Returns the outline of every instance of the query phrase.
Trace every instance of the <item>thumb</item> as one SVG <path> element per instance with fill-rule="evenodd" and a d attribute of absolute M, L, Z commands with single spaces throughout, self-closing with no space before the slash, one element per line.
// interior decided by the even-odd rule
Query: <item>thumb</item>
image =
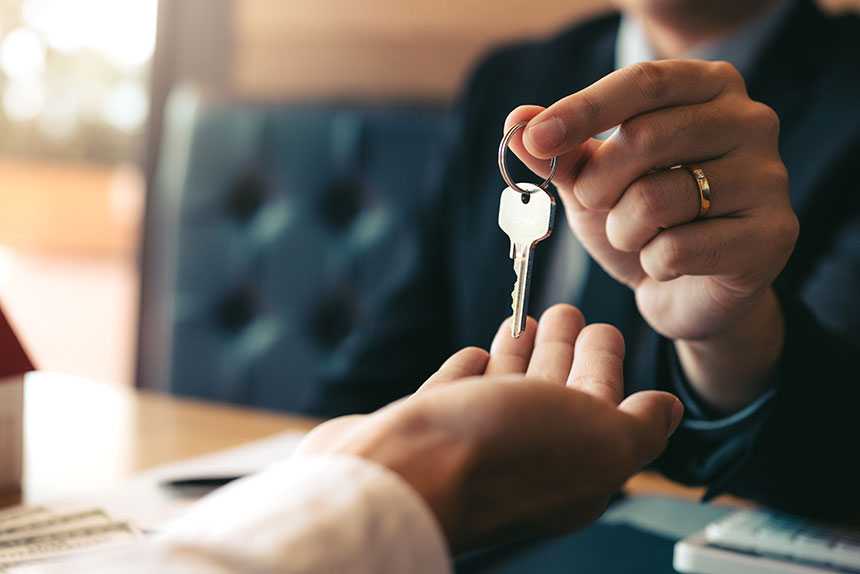
<path fill-rule="evenodd" d="M 665 448 L 668 439 L 675 431 L 683 418 L 684 408 L 680 400 L 670 393 L 659 391 L 642 391 L 629 396 L 619 405 L 619 410 L 630 416 L 634 420 L 633 440 L 635 456 L 639 465 L 643 466 L 654 460 Z"/>
<path fill-rule="evenodd" d="M 578 144 L 574 149 L 558 157 L 557 172 L 553 182 L 562 194 L 562 200 L 573 195 L 567 192 L 572 189 L 573 182 L 587 159 L 601 144 L 600 140 L 590 139 Z M 511 150 L 533 173 L 543 178 L 548 177 L 550 169 L 549 157 L 541 158 L 534 156 L 526 149 L 523 139 L 524 130 L 520 129 L 511 139 L 509 145 Z M 514 109 L 508 116 L 505 122 L 504 129 L 504 134 L 519 122 L 527 122 L 542 112 L 545 108 L 534 105 L 523 105 Z"/>
<path fill-rule="evenodd" d="M 430 376 L 419 388 L 415 394 L 421 393 L 434 388 L 452 383 L 466 378 L 483 375 L 490 359 L 489 353 L 483 349 L 475 347 L 467 347 L 459 351 L 446 360 L 436 373 Z"/>

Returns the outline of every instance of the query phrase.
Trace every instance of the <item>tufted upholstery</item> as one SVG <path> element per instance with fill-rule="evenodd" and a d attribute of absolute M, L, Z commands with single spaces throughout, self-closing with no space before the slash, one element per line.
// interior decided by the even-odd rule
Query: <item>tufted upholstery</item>
<path fill-rule="evenodd" d="M 340 361 L 339 354 L 377 302 L 377 285 L 415 258 L 413 221 L 427 197 L 426 175 L 447 128 L 444 111 L 432 108 L 369 108 L 327 105 L 253 106 L 207 103 L 187 92 L 173 98 L 166 115 L 165 138 L 153 191 L 170 215 L 160 229 L 149 227 L 148 233 L 163 233 L 171 245 L 166 297 L 149 310 L 166 313 L 167 387 L 173 393 L 302 412 L 317 398 L 321 371 Z"/>

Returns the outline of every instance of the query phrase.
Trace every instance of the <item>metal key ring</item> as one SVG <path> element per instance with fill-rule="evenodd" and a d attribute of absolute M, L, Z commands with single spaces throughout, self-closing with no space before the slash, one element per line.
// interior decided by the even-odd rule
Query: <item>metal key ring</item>
<path fill-rule="evenodd" d="M 507 150 L 511 139 L 515 133 L 527 125 L 527 122 L 523 121 L 516 124 L 507 131 L 501 141 L 498 152 L 498 164 L 503 180 L 512 188 L 524 194 L 536 193 L 536 190 L 528 190 L 521 187 L 512 179 L 507 169 L 505 159 Z M 546 179 L 537 187 L 545 191 L 549 186 L 556 173 L 558 156 L 553 156 L 550 161 L 550 173 Z"/>

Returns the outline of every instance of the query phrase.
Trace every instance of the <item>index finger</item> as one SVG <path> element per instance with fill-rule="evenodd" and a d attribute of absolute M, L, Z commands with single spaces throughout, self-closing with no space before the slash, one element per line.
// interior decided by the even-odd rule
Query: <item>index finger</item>
<path fill-rule="evenodd" d="M 528 317 L 525 330 L 517 340 L 511 336 L 511 318 L 506 319 L 501 325 L 492 343 L 490 350 L 490 356 L 485 371 L 486 375 L 507 374 L 511 373 L 520 374 L 525 373 L 532 355 L 537 327 L 537 323 L 532 317 Z"/>
<path fill-rule="evenodd" d="M 524 132 L 523 140 L 527 151 L 535 157 L 544 159 L 563 154 L 575 149 L 588 139 L 643 113 L 667 107 L 702 103 L 712 100 L 728 88 L 743 87 L 743 79 L 734 67 L 724 62 L 707 62 L 696 60 L 665 60 L 635 64 L 615 71 L 582 90 L 560 100 L 530 120 Z"/>
<path fill-rule="evenodd" d="M 526 372 L 527 376 L 532 377 L 559 384 L 564 384 L 570 372 L 574 354 L 574 344 L 585 323 L 585 319 L 580 311 L 571 305 L 561 304 L 552 307 L 543 313 L 538 324 L 533 352 Z"/>

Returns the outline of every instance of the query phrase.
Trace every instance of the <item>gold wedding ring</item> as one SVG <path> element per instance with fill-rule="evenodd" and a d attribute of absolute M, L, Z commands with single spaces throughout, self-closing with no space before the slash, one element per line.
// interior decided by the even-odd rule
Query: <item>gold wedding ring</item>
<path fill-rule="evenodd" d="M 698 188 L 699 208 L 696 219 L 702 218 L 708 215 L 711 207 L 711 190 L 708 178 L 701 167 L 693 165 L 680 164 L 669 169 L 684 168 L 693 178 Z"/>

